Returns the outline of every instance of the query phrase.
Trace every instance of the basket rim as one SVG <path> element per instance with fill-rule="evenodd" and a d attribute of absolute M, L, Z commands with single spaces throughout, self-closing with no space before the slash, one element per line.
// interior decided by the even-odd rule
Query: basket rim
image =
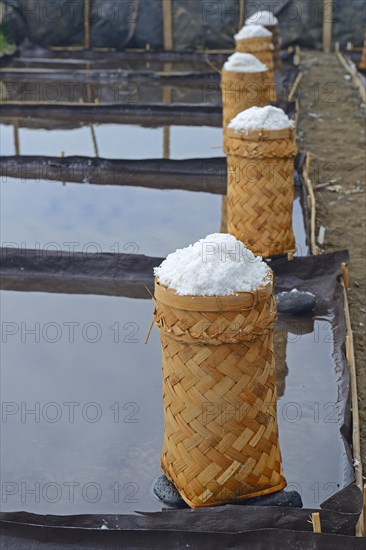
<path fill-rule="evenodd" d="M 294 129 L 291 127 L 280 129 L 267 130 L 267 129 L 254 130 L 249 132 L 246 134 L 238 132 L 231 128 L 227 127 L 226 130 L 226 137 L 242 141 L 264 141 L 279 140 L 286 139 L 293 140 L 294 134 Z"/>
<path fill-rule="evenodd" d="M 252 42 L 265 43 L 272 44 L 273 38 L 273 34 L 270 36 L 263 36 L 257 37 L 259 36 L 254 37 L 240 38 L 235 38 L 235 42 L 237 43 L 246 42 L 244 43 Z"/>
<path fill-rule="evenodd" d="M 177 309 L 193 311 L 209 311 L 213 312 L 228 311 L 241 311 L 251 309 L 260 303 L 267 300 L 273 294 L 274 278 L 272 270 L 270 270 L 265 284 L 259 285 L 254 291 L 242 291 L 230 295 L 212 296 L 178 295 L 174 289 L 170 289 L 160 283 L 158 277 L 155 277 L 155 285 L 154 298 L 156 301 Z"/>
<path fill-rule="evenodd" d="M 270 71 L 269 70 L 267 64 L 265 70 L 255 71 L 232 71 L 228 70 L 223 67 L 222 66 L 221 75 L 223 79 L 225 76 L 238 79 L 244 79 L 244 77 L 253 76 L 263 75 L 267 76 Z M 255 54 L 250 54 L 253 55 Z"/>

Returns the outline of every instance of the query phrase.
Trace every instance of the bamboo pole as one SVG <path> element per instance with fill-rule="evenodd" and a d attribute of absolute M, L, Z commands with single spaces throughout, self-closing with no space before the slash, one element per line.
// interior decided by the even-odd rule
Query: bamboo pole
<path fill-rule="evenodd" d="M 91 45 L 90 23 L 90 0 L 84 0 L 84 27 L 85 39 L 84 48 L 86 49 L 90 49 Z"/>
<path fill-rule="evenodd" d="M 172 0 L 162 0 L 163 16 L 164 43 L 164 50 L 169 51 L 173 50 L 173 31 L 172 8 Z"/>
<path fill-rule="evenodd" d="M 333 0 L 323 0 L 323 51 L 329 54 L 331 50 L 332 38 L 333 11 Z"/>
<path fill-rule="evenodd" d="M 363 534 L 366 535 L 366 483 L 363 488 Z"/>
<path fill-rule="evenodd" d="M 366 69 L 366 34 L 365 32 L 364 41 L 364 42 L 362 50 L 362 54 L 359 66 L 362 69 Z"/>
<path fill-rule="evenodd" d="M 320 251 L 316 243 L 316 205 L 315 196 L 313 188 L 312 183 L 309 176 L 310 166 L 310 162 L 311 158 L 310 153 L 307 153 L 305 165 L 303 174 L 304 178 L 305 185 L 308 196 L 309 207 L 311 214 L 311 251 L 313 255 L 318 255 Z"/>
<path fill-rule="evenodd" d="M 319 512 L 313 512 L 312 514 L 312 518 L 313 532 L 316 533 L 321 533 L 321 525 L 320 516 Z"/>
<path fill-rule="evenodd" d="M 349 366 L 350 372 L 351 400 L 352 402 L 352 422 L 353 426 L 352 439 L 352 448 L 354 461 L 357 465 L 355 469 L 355 475 L 356 483 L 362 492 L 363 488 L 363 482 L 361 457 L 360 434 L 359 411 L 358 399 L 357 380 L 355 361 L 354 352 L 353 337 L 346 286 L 347 282 L 342 278 L 341 283 L 343 288 L 344 306 L 347 333 L 346 340 L 346 358 Z M 356 536 L 362 536 L 363 532 L 364 514 L 362 514 L 356 526 Z"/>
<path fill-rule="evenodd" d="M 290 90 L 288 97 L 288 101 L 290 102 L 293 100 L 298 88 L 301 81 L 303 77 L 303 73 L 301 72 L 299 72 Z"/>
<path fill-rule="evenodd" d="M 170 159 L 170 126 L 168 125 L 163 127 L 163 159 Z M 163 104 L 170 104 L 172 100 L 172 90 L 171 86 L 163 86 Z M 164 73 L 166 72 L 168 73 L 172 71 L 172 63 L 164 63 Z"/>
<path fill-rule="evenodd" d="M 239 0 L 239 14 L 238 31 L 242 28 L 245 22 L 245 0 Z"/>
<path fill-rule="evenodd" d="M 339 61 L 346 71 L 351 75 L 353 84 L 358 90 L 362 100 L 365 104 L 366 100 L 366 90 L 359 76 L 356 65 L 352 62 L 348 62 L 341 52 L 339 47 L 339 43 L 336 43 L 336 55 Z"/>

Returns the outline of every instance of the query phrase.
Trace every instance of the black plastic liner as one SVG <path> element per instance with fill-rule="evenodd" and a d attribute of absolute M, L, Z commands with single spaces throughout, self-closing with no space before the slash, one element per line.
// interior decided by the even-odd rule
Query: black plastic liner
<path fill-rule="evenodd" d="M 30 119 L 41 121 L 52 121 L 76 120 L 80 123 L 99 123 L 138 124 L 143 126 L 154 127 L 164 125 L 204 126 L 217 127 L 222 127 L 222 106 L 210 105 L 201 103 L 197 104 L 144 104 L 140 103 L 136 104 L 84 105 L 60 104 L 13 105 L 4 103 L 2 107 L 2 122 L 11 122 L 15 119 L 19 119 L 19 127 L 24 126 L 23 121 L 26 122 Z M 275 102 L 275 105 L 287 111 L 288 102 Z M 41 123 L 38 127 L 43 127 Z"/>

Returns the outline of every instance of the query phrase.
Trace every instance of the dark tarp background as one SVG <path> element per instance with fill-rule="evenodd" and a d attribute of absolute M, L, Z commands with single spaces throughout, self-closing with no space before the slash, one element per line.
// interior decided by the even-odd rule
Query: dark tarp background
<path fill-rule="evenodd" d="M 91 0 L 91 47 L 104 47 L 122 49 L 126 47 L 143 48 L 148 44 L 154 49 L 163 49 L 163 17 L 161 0 Z M 7 7 L 4 24 L 7 31 L 18 43 L 26 37 L 35 44 L 43 46 L 59 46 L 82 45 L 84 41 L 84 0 L 2 0 Z M 206 48 L 215 49 L 230 48 L 234 47 L 233 36 L 239 26 L 239 0 L 172 0 L 173 8 L 173 28 L 174 50 L 193 50 Z M 305 47 L 322 48 L 323 0 L 245 0 L 245 18 L 262 9 L 273 11 L 280 21 L 283 47 L 295 44 Z M 362 45 L 365 30 L 366 4 L 365 0 L 333 0 L 333 42 L 339 41 L 343 46 L 350 40 L 357 45 Z"/>

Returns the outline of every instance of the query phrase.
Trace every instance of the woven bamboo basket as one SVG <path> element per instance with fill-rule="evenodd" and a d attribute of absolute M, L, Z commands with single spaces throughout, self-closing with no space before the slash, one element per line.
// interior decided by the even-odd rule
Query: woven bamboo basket
<path fill-rule="evenodd" d="M 261 72 L 241 72 L 227 71 L 223 68 L 221 76 L 222 99 L 223 107 L 223 122 L 224 134 L 229 123 L 238 113 L 248 108 L 255 106 L 265 106 L 275 99 L 275 93 L 273 83 L 269 76 L 268 70 Z"/>
<path fill-rule="evenodd" d="M 243 242 L 256 256 L 269 257 L 284 254 L 289 254 L 295 252 L 295 241 L 292 226 L 292 214 L 294 195 L 294 158 L 297 152 L 291 128 L 280 130 L 264 130 L 253 132 L 247 135 L 238 134 L 228 127 L 225 139 L 225 152 L 227 156 L 228 176 L 227 205 L 227 214 L 228 232 Z"/>
<path fill-rule="evenodd" d="M 236 51 L 242 53 L 248 53 L 253 55 L 261 62 L 267 66 L 269 79 L 273 81 L 274 86 L 274 52 L 272 40 L 272 37 L 254 37 L 238 40 L 236 40 Z"/>
<path fill-rule="evenodd" d="M 231 296 L 180 296 L 155 281 L 155 305 L 154 320 L 159 329 L 162 345 L 164 424 L 164 444 L 161 461 L 162 469 L 175 486 L 187 504 L 193 508 L 220 504 L 267 494 L 283 489 L 286 485 L 282 470 L 277 424 L 275 374 L 273 347 L 273 326 L 276 315 L 276 307 L 272 292 L 272 277 L 254 292 L 237 293 Z"/>

